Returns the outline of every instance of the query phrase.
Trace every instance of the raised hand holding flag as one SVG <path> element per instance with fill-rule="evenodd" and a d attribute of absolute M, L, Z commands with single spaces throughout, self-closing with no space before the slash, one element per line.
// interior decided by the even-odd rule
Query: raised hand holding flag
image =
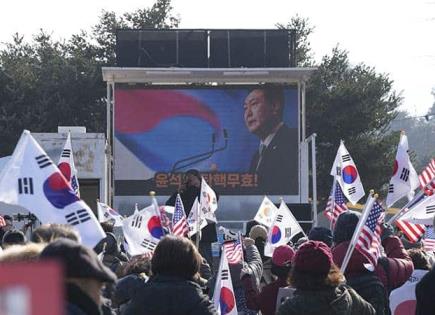
<path fill-rule="evenodd" d="M 30 132 L 25 130 L 20 139 L 9 162 L 0 174 L 0 201 L 10 204 L 22 206 L 37 216 L 42 223 L 49 223 L 70 224 L 78 230 L 84 244 L 93 248 L 105 235 L 97 219 L 90 208 L 75 193 L 56 165 L 52 161 L 32 136 Z"/>
<path fill-rule="evenodd" d="M 331 170 L 330 174 L 336 178 L 341 187 L 344 194 L 349 201 L 354 205 L 365 195 L 364 189 L 358 171 L 354 162 L 352 158 L 344 145 L 344 141 L 341 141 L 334 163 Z"/>

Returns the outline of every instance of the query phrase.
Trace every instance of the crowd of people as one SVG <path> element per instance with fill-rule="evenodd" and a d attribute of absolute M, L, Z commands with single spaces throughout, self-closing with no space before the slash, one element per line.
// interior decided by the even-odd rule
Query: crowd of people
<path fill-rule="evenodd" d="M 435 305 L 432 300 L 435 273 L 433 252 L 427 252 L 417 243 L 407 250 L 391 226 L 384 225 L 381 238 L 383 251 L 374 270 L 368 271 L 366 258 L 355 250 L 344 273 L 339 270 L 359 219 L 359 214 L 349 211 L 339 215 L 333 231 L 324 227 L 313 227 L 307 237 L 303 237 L 275 248 L 272 257 L 263 256 L 268 230 L 263 226 L 250 224 L 243 240 L 243 261 L 229 266 L 238 314 L 284 315 L 289 314 L 391 314 L 391 303 L 407 289 L 416 292 L 404 292 L 415 296 L 416 303 L 406 306 L 406 312 L 399 314 L 435 314 Z M 109 221 L 101 224 L 107 235 L 93 250 L 81 244 L 79 235 L 72 226 L 57 224 L 45 224 L 36 228 L 28 239 L 10 224 L 1 228 L 3 251 L 0 255 L 0 264 L 18 262 L 57 260 L 64 268 L 65 314 L 133 314 L 137 315 L 200 314 L 218 314 L 212 299 L 216 281 L 217 271 L 212 262 L 202 256 L 190 238 L 167 235 L 162 238 L 152 254 L 130 257 L 124 251 L 121 243 L 113 232 L 113 224 Z M 416 278 L 418 283 L 407 287 L 407 282 L 415 282 Z"/>

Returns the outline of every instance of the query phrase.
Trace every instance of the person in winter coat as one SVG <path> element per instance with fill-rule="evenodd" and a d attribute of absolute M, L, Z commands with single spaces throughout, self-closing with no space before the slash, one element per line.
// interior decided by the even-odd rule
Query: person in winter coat
<path fill-rule="evenodd" d="M 385 260 L 381 263 L 378 263 L 374 271 L 384 285 L 388 293 L 404 284 L 412 274 L 414 268 L 412 261 L 398 237 L 394 235 L 392 230 L 388 227 L 384 227 L 381 238 L 386 257 L 381 257 L 380 260 Z M 359 214 L 350 211 L 341 214 L 338 218 L 335 226 L 333 238 L 335 245 L 332 250 L 334 261 L 338 266 L 341 266 L 351 240 L 354 231 L 359 219 Z M 369 262 L 359 251 L 354 250 L 351 257 L 345 272 L 346 278 L 357 276 L 368 271 L 364 265 Z"/>
<path fill-rule="evenodd" d="M 201 261 L 201 257 L 196 248 L 189 239 L 168 235 L 161 239 L 156 248 L 153 256 L 151 262 L 152 275 L 148 281 L 142 288 L 138 289 L 130 302 L 125 309 L 124 314 L 129 315 L 167 315 L 171 314 L 178 315 L 218 315 L 212 303 L 207 296 L 203 294 L 201 288 L 195 281 L 197 279 Z"/>
<path fill-rule="evenodd" d="M 242 280 L 246 275 L 249 275 L 252 282 L 252 286 L 257 290 L 259 290 L 263 269 L 262 260 L 253 239 L 249 238 L 244 238 L 243 242 L 244 246 L 244 261 L 239 264 L 231 264 L 229 265 L 233 287 L 236 301 L 237 309 L 240 314 L 249 315 L 257 314 L 257 311 L 251 310 L 246 305 L 245 289 Z"/>
<path fill-rule="evenodd" d="M 131 300 L 137 290 L 143 287 L 148 280 L 151 272 L 151 255 L 139 255 L 133 257 L 123 268 L 121 275 L 122 276 L 116 283 L 113 291 L 112 300 L 113 305 L 118 308 L 122 311 L 123 307 Z"/>
<path fill-rule="evenodd" d="M 376 314 L 374 309 L 369 303 L 364 300 L 352 289 L 344 284 L 344 277 L 333 262 L 332 254 L 330 248 L 322 242 L 316 241 L 308 241 L 301 246 L 296 253 L 292 263 L 292 268 L 290 274 L 290 284 L 296 289 L 292 297 L 288 298 L 280 307 L 277 313 L 279 315 L 343 315 L 372 315 Z"/>
<path fill-rule="evenodd" d="M 398 237 L 394 235 L 391 226 L 385 225 L 382 230 L 381 241 L 385 254 L 380 257 L 376 266 L 372 272 L 367 269 L 365 265 L 369 263 L 369 260 L 357 250 L 354 250 L 344 273 L 348 284 L 354 288 L 362 297 L 372 304 L 376 310 L 378 315 L 387 314 L 389 313 L 388 297 L 391 291 L 403 285 L 411 275 L 414 269 L 412 261 Z M 333 240 L 335 244 L 332 249 L 333 257 L 335 264 L 341 267 L 351 239 L 359 220 L 360 214 L 355 212 L 348 211 L 341 214 L 337 220 L 334 231 Z"/>
<path fill-rule="evenodd" d="M 257 224 L 253 225 L 249 231 L 248 237 L 254 240 L 256 246 L 260 254 L 262 260 L 263 266 L 263 272 L 261 280 L 261 285 L 262 287 L 272 282 L 273 281 L 272 277 L 271 268 L 271 258 L 264 255 L 264 250 L 267 238 L 267 229 L 261 225 Z"/>
<path fill-rule="evenodd" d="M 104 302 L 101 292 L 104 283 L 113 283 L 116 279 L 115 274 L 102 264 L 94 251 L 74 241 L 67 239 L 59 239 L 46 246 L 40 255 L 40 260 L 57 260 L 62 264 L 65 275 L 65 294 L 66 301 L 64 315 L 101 315 L 110 313 L 110 307 L 105 308 L 107 312 L 103 312 Z"/>
<path fill-rule="evenodd" d="M 277 279 L 264 287 L 259 294 L 253 286 L 253 282 L 250 276 L 243 277 L 242 281 L 245 287 L 246 303 L 249 309 L 256 310 L 260 310 L 262 315 L 274 315 L 276 311 L 276 305 L 279 288 L 288 286 L 288 278 L 291 265 L 291 261 L 295 253 L 291 247 L 287 245 L 281 245 L 274 250 L 272 258 L 272 264 L 271 271 L 273 275 L 277 277 Z"/>

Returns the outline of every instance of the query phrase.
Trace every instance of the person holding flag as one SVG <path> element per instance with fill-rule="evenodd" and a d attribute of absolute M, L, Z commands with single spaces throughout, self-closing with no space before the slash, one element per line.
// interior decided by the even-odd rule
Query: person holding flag
<path fill-rule="evenodd" d="M 388 304 L 386 298 L 392 290 L 401 286 L 406 282 L 413 271 L 413 264 L 400 239 L 394 235 L 391 227 L 386 225 L 381 226 L 379 234 L 380 236 L 378 247 L 382 245 L 385 251 L 386 257 L 381 257 L 374 255 L 376 251 L 364 241 L 369 239 L 369 231 L 356 230 L 361 216 L 359 213 L 349 211 L 343 213 L 338 217 L 333 234 L 333 241 L 335 245 L 332 249 L 333 258 L 336 265 L 342 267 L 343 262 L 348 251 L 353 245 L 356 248 L 351 255 L 344 273 L 349 283 L 354 282 L 353 288 L 368 301 L 378 310 L 382 312 L 388 309 Z M 380 205 L 376 203 L 375 205 L 367 209 L 369 219 L 361 224 L 371 224 L 378 212 Z M 375 265 L 372 273 L 367 268 L 371 265 Z M 352 239 L 355 239 L 355 244 L 351 245 Z M 374 262 L 373 257 L 378 257 Z M 371 232 L 375 233 L 376 228 Z M 369 241 L 371 246 L 373 241 Z M 372 213 L 373 218 L 369 215 Z"/>
<path fill-rule="evenodd" d="M 173 193 L 170 198 L 166 202 L 166 206 L 175 206 L 177 196 L 179 193 L 187 217 L 188 217 L 193 207 L 196 197 L 201 205 L 201 193 L 203 184 L 202 183 L 203 178 L 197 169 L 191 169 L 185 172 L 182 185 L 179 190 Z M 207 261 L 212 269 L 213 271 L 213 261 L 212 257 L 211 244 L 217 241 L 216 223 L 207 218 L 207 224 L 201 231 L 201 235 L 199 243 L 199 251 L 201 254 Z M 195 240 L 197 236 L 193 236 L 192 239 Z"/>

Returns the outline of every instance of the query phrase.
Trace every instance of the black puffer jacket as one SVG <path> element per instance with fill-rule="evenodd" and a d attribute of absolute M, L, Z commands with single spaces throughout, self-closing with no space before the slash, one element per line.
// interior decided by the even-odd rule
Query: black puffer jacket
<path fill-rule="evenodd" d="M 374 308 L 357 294 L 354 290 L 346 286 L 342 285 L 334 288 L 332 287 L 321 289 L 314 291 L 305 291 L 297 290 L 294 292 L 294 296 L 286 300 L 280 307 L 277 313 L 279 315 L 298 315 L 302 314 L 307 315 L 376 315 Z"/>
<path fill-rule="evenodd" d="M 200 286 L 193 282 L 175 277 L 158 275 L 150 278 L 143 288 L 138 290 L 129 304 L 126 308 L 123 314 L 128 315 L 217 315 L 217 313 L 212 303 L 207 296 L 203 294 Z"/>

